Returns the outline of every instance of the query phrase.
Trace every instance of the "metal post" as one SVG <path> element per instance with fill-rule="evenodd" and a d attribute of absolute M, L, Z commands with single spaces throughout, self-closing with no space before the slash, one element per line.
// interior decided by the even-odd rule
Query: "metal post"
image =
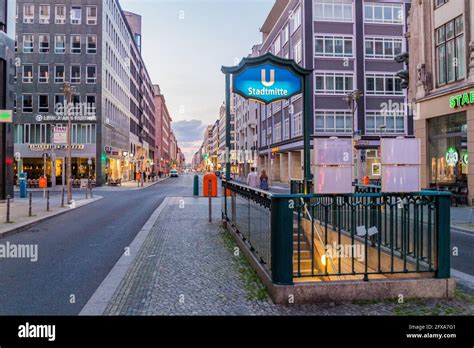
<path fill-rule="evenodd" d="M 47 181 L 46 167 L 47 163 L 47 154 L 45 153 L 43 154 L 43 158 L 44 162 L 43 160 L 44 168 L 43 173 L 44 179 L 45 177 Z M 43 188 L 43 197 L 47 196 L 46 195 L 46 188 Z"/>
<path fill-rule="evenodd" d="M 47 211 L 50 211 L 50 192 L 51 191 L 47 190 Z"/>
<path fill-rule="evenodd" d="M 307 74 L 309 75 L 304 75 L 304 105 L 303 122 L 304 144 L 304 193 L 309 194 L 311 190 L 310 183 L 312 179 L 311 168 L 311 137 L 313 126 L 313 104 L 312 83 L 312 74 Z"/>
<path fill-rule="evenodd" d="M 62 191 L 61 206 L 62 207 L 64 207 L 64 198 L 65 190 L 63 185 Z"/>
<path fill-rule="evenodd" d="M 209 206 L 209 223 L 212 223 L 212 182 L 210 179 L 208 182 L 208 188 Z"/>
<path fill-rule="evenodd" d="M 437 242 L 437 267 L 436 278 L 445 279 L 450 278 L 450 249 L 451 251 L 450 242 L 450 212 L 451 198 L 450 194 L 441 194 L 437 197 L 436 212 L 436 224 L 438 241 Z"/>
<path fill-rule="evenodd" d="M 71 204 L 72 198 L 72 189 L 71 185 L 72 175 L 72 157 L 71 152 L 72 138 L 71 140 L 72 132 L 72 127 L 70 111 L 70 106 L 72 102 L 73 89 L 69 83 L 65 83 L 63 89 L 67 103 L 66 112 L 68 122 L 67 125 L 67 196 L 68 204 Z"/>
<path fill-rule="evenodd" d="M 88 199 L 88 188 L 86 185 L 85 192 L 85 198 Z"/>
<path fill-rule="evenodd" d="M 290 207 L 290 203 L 291 199 L 285 198 L 272 197 L 271 216 L 271 259 L 272 279 L 273 283 L 283 285 L 293 285 L 293 211 Z"/>
<path fill-rule="evenodd" d="M 230 183 L 231 177 L 230 173 L 231 169 L 230 155 L 231 151 L 231 109 L 230 104 L 231 100 L 230 79 L 230 74 L 226 73 L 225 76 L 225 93 L 226 115 L 226 181 Z"/>
<path fill-rule="evenodd" d="M 11 196 L 9 195 L 7 195 L 7 206 L 6 219 L 6 223 L 10 223 L 11 222 L 10 219 L 10 204 Z"/>
<path fill-rule="evenodd" d="M 32 192 L 30 192 L 29 195 L 29 215 L 27 216 L 31 217 L 32 215 Z"/>

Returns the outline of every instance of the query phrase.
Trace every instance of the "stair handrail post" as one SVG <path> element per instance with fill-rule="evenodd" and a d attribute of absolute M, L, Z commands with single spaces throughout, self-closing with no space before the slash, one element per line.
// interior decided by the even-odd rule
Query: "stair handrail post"
<path fill-rule="evenodd" d="M 283 285 L 293 285 L 293 210 L 296 205 L 297 198 L 279 197 L 274 195 L 271 199 L 271 260 L 272 280 L 274 284 Z"/>

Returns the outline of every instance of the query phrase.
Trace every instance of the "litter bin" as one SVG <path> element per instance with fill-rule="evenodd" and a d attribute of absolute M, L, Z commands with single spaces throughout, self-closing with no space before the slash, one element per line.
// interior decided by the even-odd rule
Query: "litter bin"
<path fill-rule="evenodd" d="M 20 195 L 20 198 L 27 198 L 27 173 L 20 173 L 19 176 Z"/>

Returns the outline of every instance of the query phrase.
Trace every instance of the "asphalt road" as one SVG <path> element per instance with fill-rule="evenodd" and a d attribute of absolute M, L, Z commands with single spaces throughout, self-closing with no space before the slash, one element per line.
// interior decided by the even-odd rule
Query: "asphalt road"
<path fill-rule="evenodd" d="M 470 275 L 474 277 L 474 233 L 459 232 L 451 229 L 451 248 L 457 248 L 458 252 L 458 256 L 451 255 L 451 268 Z"/>
<path fill-rule="evenodd" d="M 113 191 L 96 189 L 95 193 L 105 198 L 82 208 L 61 215 L 39 224 L 22 233 L 0 240 L 0 243 L 38 244 L 38 262 L 22 259 L 0 259 L 0 315 L 77 315 L 129 245 L 144 224 L 166 196 L 192 196 L 192 175 L 184 175 L 179 178 L 171 178 L 154 186 L 141 190 Z"/>

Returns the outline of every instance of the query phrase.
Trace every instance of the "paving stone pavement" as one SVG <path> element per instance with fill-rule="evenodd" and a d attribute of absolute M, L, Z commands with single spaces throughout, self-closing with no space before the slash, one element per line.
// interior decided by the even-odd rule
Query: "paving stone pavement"
<path fill-rule="evenodd" d="M 463 314 L 474 315 L 474 296 L 459 293 L 454 300 L 412 300 L 400 305 L 394 301 L 329 304 L 299 305 L 282 306 L 273 304 L 268 295 L 255 296 L 263 287 L 259 281 L 242 277 L 242 269 L 246 274 L 253 272 L 242 254 L 235 256 L 233 252 L 234 245 L 227 232 L 220 227 L 220 202 L 216 201 L 213 208 L 214 221 L 211 225 L 207 221 L 207 200 L 200 198 L 176 198 L 170 200 L 147 237 L 136 259 L 119 286 L 103 314 L 108 315 L 390 315 Z"/>

